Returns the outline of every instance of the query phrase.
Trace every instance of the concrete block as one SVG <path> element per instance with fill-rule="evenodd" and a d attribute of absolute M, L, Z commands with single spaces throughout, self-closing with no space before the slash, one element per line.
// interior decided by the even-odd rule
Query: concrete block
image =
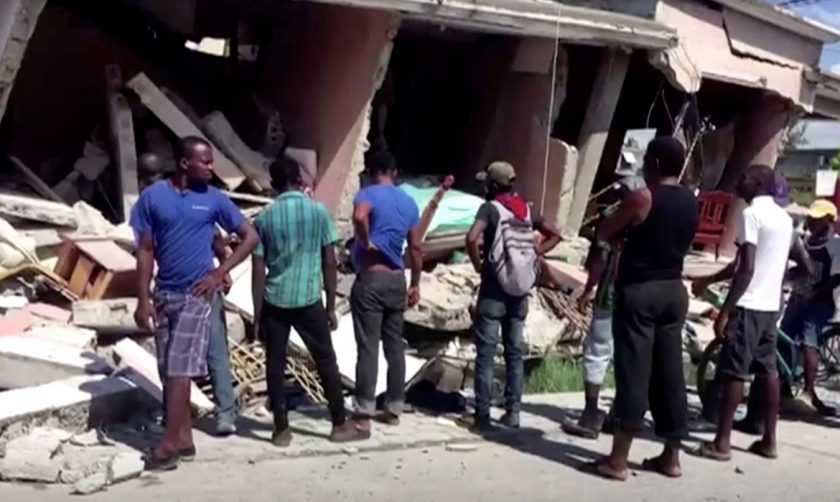
<path fill-rule="evenodd" d="M 74 228 L 78 226 L 78 219 L 73 209 L 65 204 L 20 195 L 0 194 L 0 214 L 29 220 L 45 222 L 54 225 Z"/>
<path fill-rule="evenodd" d="M 108 377 L 103 375 L 83 375 L 38 386 L 0 392 L 0 430 L 6 425 L 19 422 L 26 422 L 34 424 L 43 423 L 56 418 L 62 427 L 75 428 L 82 426 L 95 427 L 116 422 L 125 418 L 132 408 L 131 404 L 138 398 L 138 387 L 128 378 L 118 375 Z"/>
<path fill-rule="evenodd" d="M 144 471 L 144 462 L 140 452 L 133 451 L 131 452 L 123 452 L 116 455 L 110 461 L 108 467 L 108 483 L 111 484 L 122 482 L 139 476 Z"/>
<path fill-rule="evenodd" d="M 28 435 L 13 439 L 5 445 L 5 454 L 0 460 L 0 479 L 7 481 L 22 481 L 54 483 L 58 480 L 62 465 L 62 458 L 55 458 L 53 454 L 70 435 L 67 431 L 51 428 L 38 427 L 32 430 Z"/>
<path fill-rule="evenodd" d="M 63 323 L 67 323 L 70 321 L 72 313 L 68 310 L 54 305 L 41 302 L 36 302 L 28 305 L 26 309 L 34 316 L 37 318 Z"/>
<path fill-rule="evenodd" d="M 41 385 L 78 375 L 93 374 L 106 374 L 111 372 L 111 367 L 104 359 L 89 351 L 20 334 L 0 337 L 0 388 L 13 389 Z"/>
<path fill-rule="evenodd" d="M 26 309 L 15 309 L 7 312 L 0 320 L 0 337 L 9 335 L 22 333 L 31 327 L 33 323 L 33 318 L 30 312 Z"/>
<path fill-rule="evenodd" d="M 137 304 L 137 298 L 118 298 L 105 300 L 83 300 L 72 303 L 72 317 L 74 325 L 97 330 L 103 332 L 140 332 L 133 317 Z"/>
<path fill-rule="evenodd" d="M 130 368 L 135 371 L 130 378 L 138 386 L 145 390 L 158 401 L 162 401 L 162 386 L 155 357 L 132 340 L 126 338 L 114 345 L 113 350 L 118 357 L 120 364 Z M 193 382 L 190 398 L 193 407 L 201 412 L 205 412 L 213 410 L 215 406 L 201 391 Z"/>
<path fill-rule="evenodd" d="M 143 73 L 139 73 L 126 84 L 136 92 L 145 106 L 179 137 L 192 136 L 207 138 L 191 120 Z M 214 160 L 214 170 L 216 174 L 229 189 L 235 189 L 244 182 L 246 178 L 237 166 L 222 152 L 214 146 L 213 150 Z"/>

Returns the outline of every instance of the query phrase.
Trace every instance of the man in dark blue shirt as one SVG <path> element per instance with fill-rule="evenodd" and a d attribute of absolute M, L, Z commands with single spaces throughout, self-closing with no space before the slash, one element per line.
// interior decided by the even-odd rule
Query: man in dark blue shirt
<path fill-rule="evenodd" d="M 351 253 L 357 274 L 351 293 L 351 306 L 358 351 L 356 373 L 356 390 L 355 401 L 358 427 L 364 432 L 370 429 L 370 418 L 375 415 L 375 392 L 378 370 L 379 342 L 381 338 L 388 367 L 385 412 L 379 418 L 386 423 L 396 426 L 404 403 L 405 389 L 405 368 L 403 331 L 404 311 L 418 303 L 420 298 L 419 283 L 422 263 L 421 236 L 419 211 L 413 199 L 395 185 L 396 171 L 395 161 L 389 152 L 381 151 L 372 155 L 367 164 L 368 174 L 375 183 L 359 191 L 354 200 L 354 217 L 355 239 Z M 411 281 L 407 290 L 402 250 L 408 238 Z"/>
<path fill-rule="evenodd" d="M 224 278 L 232 268 L 245 259 L 258 244 L 258 236 L 233 203 L 217 189 L 209 185 L 213 172 L 212 147 L 202 138 L 187 137 L 180 140 L 177 150 L 177 169 L 171 178 L 154 183 L 141 193 L 131 224 L 139 238 L 137 258 L 138 266 L 138 307 L 134 317 L 138 325 L 155 335 L 159 371 L 164 385 L 166 424 L 163 439 L 145 458 L 147 470 L 166 470 L 176 468 L 180 458 L 194 456 L 195 450 L 192 439 L 190 417 L 190 379 L 206 375 L 213 296 L 220 294 Z M 242 243 L 217 269 L 213 266 L 213 244 L 216 224 L 239 235 Z M 154 295 L 149 292 L 154 261 L 158 266 Z"/>

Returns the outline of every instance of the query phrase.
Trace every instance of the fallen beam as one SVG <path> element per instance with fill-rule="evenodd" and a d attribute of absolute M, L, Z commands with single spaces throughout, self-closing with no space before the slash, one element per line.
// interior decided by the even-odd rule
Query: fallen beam
<path fill-rule="evenodd" d="M 121 205 L 123 220 L 128 222 L 132 208 L 139 196 L 137 165 L 137 156 L 132 113 L 127 101 L 121 92 L 123 84 L 119 65 L 107 65 L 105 69 L 106 91 L 106 102 L 109 120 L 110 135 L 116 159 L 118 183 L 121 189 Z"/>
<path fill-rule="evenodd" d="M 179 137 L 196 136 L 207 140 L 206 136 L 199 129 L 147 76 L 141 72 L 129 81 L 126 85 L 136 92 L 145 106 Z M 208 140 L 213 149 L 214 163 L 214 172 L 225 185 L 231 190 L 235 189 L 247 179 L 237 166 L 222 152 Z"/>
<path fill-rule="evenodd" d="M 255 151 L 245 144 L 235 131 L 225 116 L 219 111 L 213 111 L 202 120 L 203 128 L 216 145 L 231 159 L 238 165 L 248 178 L 253 180 L 264 190 L 271 190 L 271 181 L 268 171 L 268 165 L 270 159 Z"/>
<path fill-rule="evenodd" d="M 106 361 L 91 351 L 53 342 L 24 334 L 0 336 L 0 388 L 13 389 L 41 385 L 51 382 L 85 374 L 111 374 L 111 367 Z"/>
<path fill-rule="evenodd" d="M 73 430 L 81 426 L 96 427 L 119 421 L 134 411 L 130 405 L 138 396 L 138 388 L 133 382 L 121 376 L 86 375 L 69 378 L 38 386 L 0 392 L 0 432 L 10 424 L 23 421 L 32 423 L 43 422 L 57 415 L 61 426 Z"/>
<path fill-rule="evenodd" d="M 14 167 L 25 177 L 28 184 L 41 196 L 52 200 L 61 204 L 66 204 L 66 202 L 48 185 L 35 173 L 18 158 L 14 156 L 9 156 L 10 160 Z"/>
<path fill-rule="evenodd" d="M 74 302 L 72 306 L 72 321 L 74 325 L 95 330 L 106 333 L 112 332 L 129 333 L 142 332 L 137 326 L 133 316 L 137 306 L 137 298 L 117 298 L 105 300 L 83 300 Z"/>
<path fill-rule="evenodd" d="M 18 195 L 6 194 L 0 194 L 0 215 L 10 216 L 23 219 L 48 223 L 54 225 L 74 228 L 78 227 L 78 218 L 72 207 L 62 203 Z"/>
<path fill-rule="evenodd" d="M 131 339 L 124 339 L 113 346 L 114 353 L 119 357 L 121 365 L 131 368 L 133 372 L 130 377 L 135 384 L 147 392 L 158 401 L 162 401 L 162 386 L 155 357 Z M 200 390 L 194 382 L 191 389 L 190 400 L 193 408 L 200 412 L 208 412 L 214 410 L 214 405 Z"/>

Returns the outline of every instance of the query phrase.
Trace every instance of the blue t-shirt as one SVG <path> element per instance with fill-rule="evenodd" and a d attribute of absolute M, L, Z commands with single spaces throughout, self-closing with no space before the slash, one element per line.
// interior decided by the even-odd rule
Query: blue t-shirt
<path fill-rule="evenodd" d="M 419 210 L 413 199 L 406 192 L 391 184 L 378 184 L 369 186 L 361 190 L 354 198 L 354 204 L 363 203 L 369 203 L 371 207 L 369 218 L 370 241 L 379 251 L 385 261 L 397 269 L 403 269 L 405 265 L 403 259 L 403 248 L 410 228 L 418 224 L 419 220 Z M 360 264 L 361 250 L 357 241 L 353 248 L 353 262 L 358 270 Z"/>
<path fill-rule="evenodd" d="M 160 180 L 143 191 L 131 213 L 130 224 L 137 236 L 151 234 L 154 242 L 154 255 L 158 268 L 156 286 L 165 290 L 185 292 L 214 267 L 212 246 L 215 234 L 215 223 L 219 224 L 228 232 L 234 232 L 246 219 L 229 198 L 213 186 L 205 186 L 178 191 L 168 180 Z"/>

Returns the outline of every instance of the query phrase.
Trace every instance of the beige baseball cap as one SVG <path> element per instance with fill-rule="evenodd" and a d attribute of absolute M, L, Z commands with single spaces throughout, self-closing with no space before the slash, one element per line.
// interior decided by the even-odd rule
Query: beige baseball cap
<path fill-rule="evenodd" d="M 514 168 L 510 163 L 502 161 L 495 161 L 488 165 L 486 169 L 480 172 L 476 175 L 476 179 L 485 183 L 488 180 L 492 181 L 498 185 L 507 187 L 512 186 L 516 179 L 516 173 Z"/>

